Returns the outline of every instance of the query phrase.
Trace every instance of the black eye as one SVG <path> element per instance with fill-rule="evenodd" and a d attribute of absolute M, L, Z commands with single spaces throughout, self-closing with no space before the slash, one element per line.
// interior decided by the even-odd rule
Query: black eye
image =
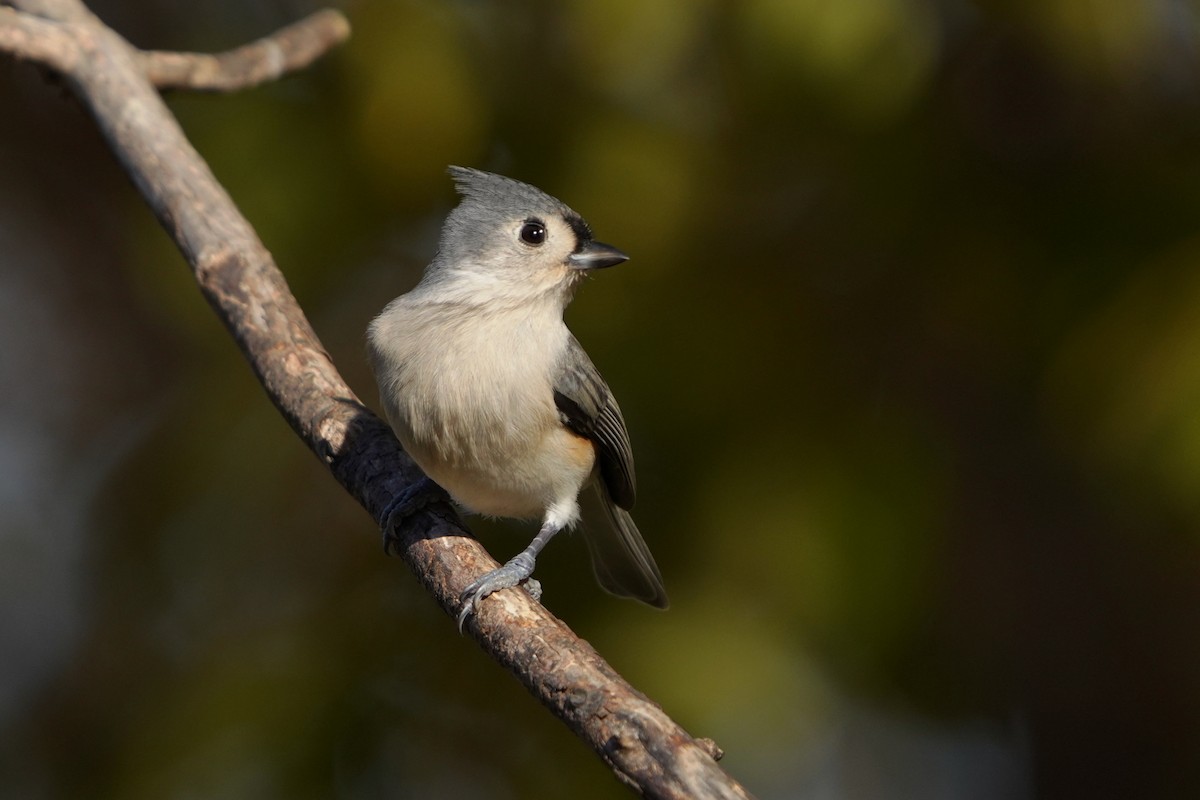
<path fill-rule="evenodd" d="M 536 220 L 528 220 L 523 225 L 519 234 L 521 240 L 527 244 L 534 246 L 539 246 L 545 241 L 546 235 L 546 230 L 544 224 Z"/>

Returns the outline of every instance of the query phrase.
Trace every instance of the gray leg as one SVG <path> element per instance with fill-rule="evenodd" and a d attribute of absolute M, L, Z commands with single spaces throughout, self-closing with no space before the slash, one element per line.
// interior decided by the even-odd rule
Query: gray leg
<path fill-rule="evenodd" d="M 524 550 L 501 567 L 485 574 L 470 584 L 460 595 L 461 606 L 458 618 L 460 633 L 466 619 L 480 601 L 488 595 L 499 590 L 516 586 L 522 582 L 526 582 L 526 588 L 535 600 L 540 598 L 541 592 L 540 584 L 531 578 L 535 565 L 536 557 L 550 540 L 561 528 L 546 522 L 532 541 Z"/>

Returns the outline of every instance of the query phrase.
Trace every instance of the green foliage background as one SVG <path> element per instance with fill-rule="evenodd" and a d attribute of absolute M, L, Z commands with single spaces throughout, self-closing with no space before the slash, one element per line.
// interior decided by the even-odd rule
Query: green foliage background
<path fill-rule="evenodd" d="M 577 539 L 557 540 L 538 565 L 548 604 L 686 728 L 725 747 L 727 768 L 762 797 L 1197 797 L 1200 785 L 1200 201 L 1200 10 L 1192 0 L 1116 4 L 1090 0 L 771 0 L 667 2 L 362 0 L 342 4 L 355 30 L 351 42 L 306 72 L 234 97 L 171 95 L 180 122 L 272 251 L 343 374 L 373 404 L 362 333 L 373 314 L 416 282 L 453 200 L 446 164 L 476 165 L 534 183 L 584 213 L 599 236 L 634 256 L 582 288 L 568 319 L 621 399 L 639 458 L 639 522 L 662 566 L 674 606 L 661 614 L 601 594 Z M 287 430 L 78 106 L 30 66 L 0 63 L 0 370 L 4 383 L 0 488 L 0 794 L 17 797 L 622 797 L 624 790 L 588 752 L 458 634 L 396 560 L 383 557 L 373 525 Z M 314 7 L 306 3 L 106 2 L 91 7 L 137 45 L 214 52 L 267 33 Z M 530 528 L 475 520 L 471 525 L 501 559 L 525 544 Z"/>

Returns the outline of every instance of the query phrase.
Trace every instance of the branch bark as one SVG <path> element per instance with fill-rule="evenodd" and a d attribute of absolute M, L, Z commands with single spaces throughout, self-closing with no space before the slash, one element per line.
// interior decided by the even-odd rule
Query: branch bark
<path fill-rule="evenodd" d="M 189 142 L 153 87 L 226 91 L 256 84 L 307 64 L 346 37 L 350 27 L 337 12 L 323 11 L 270 37 L 219 56 L 140 52 L 102 23 L 77 0 L 0 0 L 0 51 L 58 72 L 87 108 L 125 170 L 190 264 L 200 289 L 236 341 L 272 401 L 297 434 L 377 522 L 389 501 L 422 475 L 383 423 L 359 401 L 337 372 L 263 244 Z M 694 739 L 612 669 L 592 648 L 523 591 L 504 591 L 490 597 L 470 618 L 467 629 L 489 655 L 506 668 L 607 763 L 618 778 L 644 796 L 656 798 L 747 798 L 751 795 L 715 763 L 720 751 L 710 741 Z M 497 566 L 448 506 L 434 506 L 414 516 L 399 534 L 398 549 L 404 560 L 452 619 L 460 593 L 474 577 Z"/>
<path fill-rule="evenodd" d="M 160 89 L 184 89 L 196 91 L 229 92 L 258 85 L 305 67 L 348 37 L 350 32 L 348 23 L 344 16 L 332 10 L 322 10 L 257 41 L 220 54 L 211 54 L 147 51 L 138 53 L 142 68 L 150 82 Z"/>

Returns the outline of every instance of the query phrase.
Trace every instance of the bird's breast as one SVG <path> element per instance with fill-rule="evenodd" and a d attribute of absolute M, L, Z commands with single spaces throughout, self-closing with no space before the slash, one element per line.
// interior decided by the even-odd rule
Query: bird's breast
<path fill-rule="evenodd" d="M 542 321 L 526 315 L 489 315 L 471 320 L 426 318 L 418 310 L 408 319 L 394 319 L 391 335 L 372 336 L 372 349 L 377 349 L 375 338 L 393 343 L 392 351 L 383 358 L 373 352 L 378 378 L 381 368 L 393 379 L 382 391 L 386 413 L 401 443 L 422 469 L 468 510 L 489 515 L 524 518 L 540 516 L 551 504 L 574 498 L 593 470 L 595 455 L 592 444 L 563 428 L 554 403 L 552 377 L 569 337 L 560 316 Z"/>

